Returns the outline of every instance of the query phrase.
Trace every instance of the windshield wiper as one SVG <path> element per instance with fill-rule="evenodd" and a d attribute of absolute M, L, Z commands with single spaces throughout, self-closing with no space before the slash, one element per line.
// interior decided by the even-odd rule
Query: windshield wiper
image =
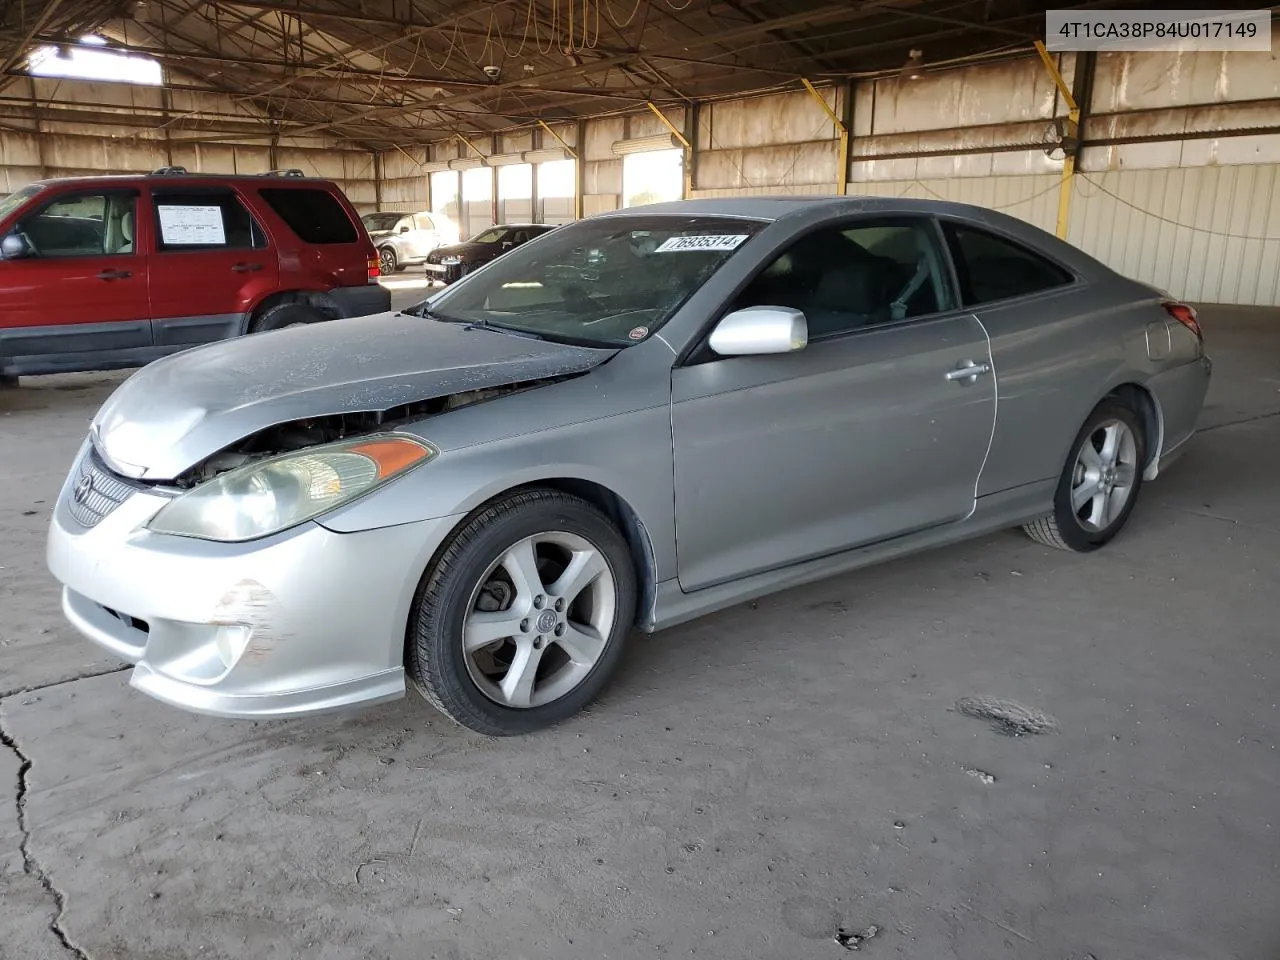
<path fill-rule="evenodd" d="M 548 339 L 537 333 L 519 328 L 515 328 L 493 323 L 487 320 L 468 321 L 463 330 L 483 330 L 503 334 L 508 334 L 540 341 Z"/>

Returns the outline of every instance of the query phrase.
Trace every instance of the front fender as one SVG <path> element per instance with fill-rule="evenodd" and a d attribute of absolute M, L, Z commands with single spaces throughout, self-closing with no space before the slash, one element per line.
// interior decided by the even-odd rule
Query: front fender
<path fill-rule="evenodd" d="M 541 481 L 566 480 L 588 481 L 611 491 L 633 510 L 650 537 L 657 580 L 675 576 L 673 469 L 669 412 L 664 405 L 447 451 L 371 495 L 319 518 L 322 525 L 337 532 L 349 532 L 465 514 L 505 491 Z"/>

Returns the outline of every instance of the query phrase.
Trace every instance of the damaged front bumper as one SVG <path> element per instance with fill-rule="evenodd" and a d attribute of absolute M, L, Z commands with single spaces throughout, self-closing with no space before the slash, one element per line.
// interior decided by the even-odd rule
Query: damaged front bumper
<path fill-rule="evenodd" d="M 152 533 L 144 525 L 168 499 L 160 494 L 137 488 L 88 526 L 82 510 L 73 513 L 69 482 L 55 509 L 47 547 L 48 567 L 63 586 L 63 613 L 81 633 L 134 666 L 130 685 L 157 699 L 191 711 L 219 716 L 257 718 L 295 716 L 396 699 L 404 694 L 403 652 L 408 618 L 417 581 L 454 522 L 448 518 L 349 533 L 334 533 L 315 521 L 252 543 L 227 544 Z"/>

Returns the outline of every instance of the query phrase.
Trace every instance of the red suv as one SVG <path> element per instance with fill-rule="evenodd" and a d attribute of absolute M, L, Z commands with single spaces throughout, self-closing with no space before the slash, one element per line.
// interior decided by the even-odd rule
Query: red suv
<path fill-rule="evenodd" d="M 58 179 L 34 183 L 0 200 L 0 377 L 134 367 L 205 342 L 303 323 L 383 312 L 390 308 L 390 294 L 378 284 L 378 255 L 357 213 L 336 185 L 289 170 L 256 176 L 189 175 L 184 168 L 170 167 L 145 175 Z"/>

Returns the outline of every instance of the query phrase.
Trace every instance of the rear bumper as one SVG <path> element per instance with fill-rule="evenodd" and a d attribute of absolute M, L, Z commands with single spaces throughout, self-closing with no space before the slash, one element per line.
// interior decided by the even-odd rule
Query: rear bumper
<path fill-rule="evenodd" d="M 369 284 L 365 286 L 339 287 L 327 291 L 327 297 L 337 305 L 343 318 L 366 316 L 390 311 L 391 305 L 390 292 L 379 284 Z"/>

